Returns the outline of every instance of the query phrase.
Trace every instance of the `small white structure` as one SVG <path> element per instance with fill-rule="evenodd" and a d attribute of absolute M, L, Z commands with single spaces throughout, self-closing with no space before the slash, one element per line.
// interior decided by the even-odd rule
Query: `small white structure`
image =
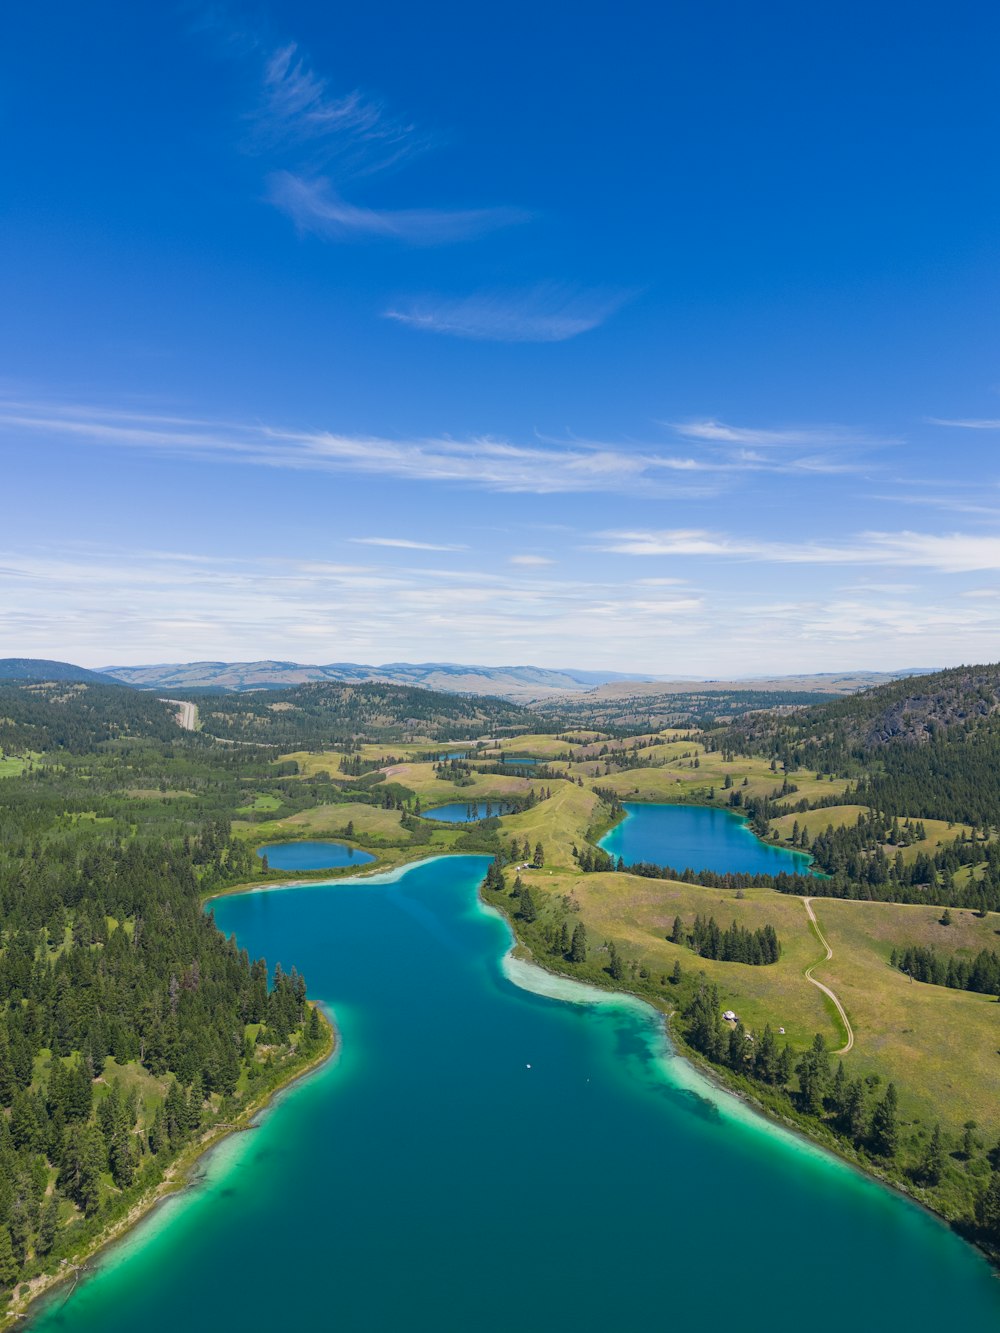
<path fill-rule="evenodd" d="M 737 1016 L 733 1010 L 725 1010 L 722 1015 L 723 1020 L 727 1022 L 737 1022 Z"/>

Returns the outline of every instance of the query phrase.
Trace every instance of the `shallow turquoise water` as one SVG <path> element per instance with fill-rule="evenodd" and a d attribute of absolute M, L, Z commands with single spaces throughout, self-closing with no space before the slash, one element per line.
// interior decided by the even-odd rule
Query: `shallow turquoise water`
<path fill-rule="evenodd" d="M 477 821 L 487 817 L 487 813 L 497 816 L 502 814 L 504 808 L 499 801 L 488 802 L 481 801 L 465 803 L 453 803 L 423 810 L 423 818 L 451 823 L 463 823 Z"/>
<path fill-rule="evenodd" d="M 627 864 L 644 861 L 677 869 L 710 870 L 721 873 L 805 874 L 811 869 L 809 856 L 764 843 L 757 838 L 742 819 L 726 810 L 688 805 L 648 803 L 625 803 L 626 818 L 602 838 L 599 845 L 617 859 L 620 855 Z"/>
<path fill-rule="evenodd" d="M 352 865 L 360 866 L 373 862 L 376 858 L 369 853 L 338 842 L 310 841 L 300 841 L 262 846 L 257 849 L 257 856 L 267 856 L 269 866 L 276 869 L 309 871 L 336 868 Z"/>
<path fill-rule="evenodd" d="M 427 862 L 398 876 L 225 897 L 213 904 L 218 924 L 252 952 L 303 970 L 314 992 L 334 1008 L 343 1038 L 340 1058 L 282 1097 L 257 1130 L 228 1140 L 210 1159 L 206 1182 L 154 1215 L 66 1303 L 58 1296 L 33 1326 L 36 1333 L 216 1333 L 220 1330 L 452 1333 L 599 1333 L 631 1328 L 843 1333 L 845 1328 L 937 1333 L 959 1317 L 964 1329 L 992 1329 L 1000 1322 L 1000 1288 L 983 1260 L 928 1214 L 762 1121 L 720 1093 L 715 1104 L 686 1087 L 698 1079 L 684 1062 L 665 1058 L 661 1028 L 649 1010 L 620 996 L 609 1003 L 568 1004 L 520 990 L 504 974 L 507 926 L 476 902 L 486 859 L 467 857 Z"/>

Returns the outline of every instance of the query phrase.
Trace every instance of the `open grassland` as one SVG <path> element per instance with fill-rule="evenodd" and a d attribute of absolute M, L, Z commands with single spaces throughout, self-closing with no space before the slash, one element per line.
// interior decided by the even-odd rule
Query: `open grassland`
<path fill-rule="evenodd" d="M 802 899 L 768 890 L 747 890 L 742 900 L 722 890 L 620 874 L 568 875 L 546 869 L 522 873 L 535 894 L 575 903 L 598 957 L 608 940 L 655 980 L 667 978 L 678 960 L 685 975 L 699 975 L 718 985 L 724 1006 L 733 1008 L 748 1027 L 783 1027 L 794 1048 L 803 1049 L 819 1031 L 833 1051 L 843 1045 L 844 1029 L 829 999 L 802 974 L 815 963 L 814 976 L 837 992 L 854 1029 L 855 1045 L 843 1060 L 850 1077 L 875 1075 L 898 1086 L 903 1114 L 932 1126 L 937 1119 L 956 1136 L 970 1117 L 990 1139 L 1000 1133 L 1000 1006 L 993 997 L 914 983 L 888 963 L 892 945 L 933 944 L 941 951 L 969 957 L 982 948 L 1000 947 L 998 915 L 982 921 L 969 912 L 953 912 L 953 927 L 938 925 L 941 909 L 827 899 L 812 900 L 819 923 L 834 952 L 831 961 L 811 930 Z M 723 929 L 734 921 L 750 929 L 773 924 L 783 952 L 777 964 L 757 967 L 705 959 L 666 938 L 678 914 L 689 930 L 696 913 L 714 916 Z M 669 1008 L 672 987 L 663 984 L 663 1004 Z"/>
<path fill-rule="evenodd" d="M 31 757 L 12 756 L 0 757 L 0 778 L 20 776 L 27 768 Z"/>
<path fill-rule="evenodd" d="M 952 911 L 953 926 L 939 926 L 940 908 L 822 899 L 812 903 L 834 954 L 815 974 L 837 992 L 855 1028 L 856 1046 L 848 1060 L 863 1073 L 874 1073 L 897 1082 L 904 1104 L 930 1124 L 939 1118 L 954 1130 L 971 1118 L 993 1139 L 1000 1128 L 1000 1008 L 995 998 L 912 981 L 888 963 L 891 948 L 912 944 L 934 945 L 943 955 L 958 951 L 967 957 L 982 948 L 999 949 L 1000 916 L 992 913 L 982 920 L 967 912 Z"/>
<path fill-rule="evenodd" d="M 956 838 L 971 836 L 971 829 L 966 825 L 950 823 L 944 820 L 922 819 L 926 835 L 925 839 L 917 841 L 901 849 L 905 863 L 912 863 L 922 851 L 932 856 L 944 845 L 954 842 Z M 895 849 L 886 847 L 890 853 L 894 853 Z"/>
<path fill-rule="evenodd" d="M 725 1007 L 732 1007 L 748 1027 L 784 1027 L 792 1045 L 805 1047 L 819 1030 L 833 1049 L 842 1043 L 842 1028 L 826 998 L 802 976 L 805 969 L 824 955 L 812 931 L 801 899 L 766 890 L 748 890 L 741 900 L 730 892 L 675 881 L 655 880 L 626 874 L 548 875 L 544 872 L 525 872 L 525 881 L 545 894 L 573 895 L 595 950 L 611 939 L 623 954 L 655 977 L 669 975 L 678 961 L 686 974 L 704 973 L 709 981 L 718 984 Z M 672 944 L 667 938 L 678 914 L 689 930 L 696 915 L 714 916 L 723 929 L 735 921 L 750 930 L 773 924 L 783 946 L 779 962 L 763 967 L 704 959 L 685 946 Z"/>
<path fill-rule="evenodd" d="M 801 813 L 784 815 L 770 822 L 770 829 L 783 841 L 789 841 L 796 824 L 799 830 L 808 829 L 811 838 L 823 833 L 831 826 L 835 828 L 850 827 L 857 824 L 859 816 L 867 817 L 872 812 L 866 807 L 851 805 L 843 805 L 816 809 Z"/>
<path fill-rule="evenodd" d="M 437 777 L 431 763 L 405 763 L 386 770 L 387 780 L 401 784 L 419 796 L 424 807 L 460 802 L 469 802 L 505 795 L 525 796 L 534 787 L 538 789 L 546 784 L 525 777 L 473 772 L 467 785 L 460 786 Z"/>
<path fill-rule="evenodd" d="M 771 822 L 770 829 L 783 841 L 789 841 L 796 823 L 800 830 L 807 829 L 811 838 L 823 833 L 831 826 L 835 828 L 855 826 L 860 818 L 871 814 L 869 808 L 852 804 L 819 808 L 796 814 L 783 815 Z M 922 822 L 927 837 L 899 848 L 905 864 L 912 864 L 921 853 L 933 855 L 944 846 L 958 838 L 970 836 L 971 830 L 967 825 L 957 824 L 942 820 L 926 819 L 921 820 L 913 819 L 913 823 Z M 883 846 L 888 855 L 894 856 L 898 848 L 888 843 Z M 902 817 L 899 821 L 901 827 L 904 822 Z M 966 868 L 966 873 L 971 873 L 971 868 Z"/>
<path fill-rule="evenodd" d="M 796 791 L 783 798 L 779 798 L 789 805 L 793 805 L 805 800 L 811 803 L 828 799 L 832 796 L 841 796 L 846 792 L 850 784 L 845 778 L 826 778 L 804 772 L 794 771 L 788 775 L 790 785 L 795 785 Z M 783 775 L 779 772 L 773 775 L 779 787 Z"/>
<path fill-rule="evenodd" d="M 406 833 L 401 828 L 402 813 L 397 810 L 354 802 L 332 805 L 318 806 L 291 816 L 266 827 L 280 830 L 285 835 L 295 830 L 301 837 L 344 836 L 348 823 L 354 826 L 353 841 L 363 842 L 365 836 L 373 834 L 381 838 L 406 838 Z"/>
<path fill-rule="evenodd" d="M 595 817 L 600 806 L 599 798 L 591 791 L 566 782 L 559 782 L 552 786 L 552 797 L 536 805 L 533 809 L 504 817 L 501 822 L 503 837 L 527 838 L 532 848 L 540 841 L 545 851 L 546 869 L 575 870 L 575 863 L 572 852 L 573 845 L 582 845 L 586 830 Z"/>

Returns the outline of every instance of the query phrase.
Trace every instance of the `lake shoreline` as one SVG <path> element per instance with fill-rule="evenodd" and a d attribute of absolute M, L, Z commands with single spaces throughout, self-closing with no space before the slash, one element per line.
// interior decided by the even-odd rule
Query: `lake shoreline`
<path fill-rule="evenodd" d="M 136 1202 L 127 1214 L 86 1245 L 65 1269 L 30 1280 L 27 1296 L 12 1300 L 0 1319 L 0 1330 L 24 1319 L 43 1297 L 82 1277 L 90 1259 L 122 1240 L 161 1204 L 193 1186 L 195 1168 L 214 1148 L 234 1134 L 248 1131 L 259 1116 L 270 1110 L 278 1097 L 326 1064 L 339 1051 L 340 1039 L 335 1020 L 318 1005 L 327 1036 L 322 1048 L 304 1064 L 295 1066 L 273 1087 L 242 1109 L 235 1121 L 210 1128 L 196 1145 L 190 1145 L 167 1169 L 162 1180 Z M 914 1204 L 967 1243 L 990 1264 L 995 1276 L 1000 1276 L 1000 1256 L 991 1252 L 944 1215 L 899 1183 L 859 1162 L 801 1124 L 774 1111 L 739 1083 L 729 1081 L 725 1070 L 706 1061 L 688 1046 L 672 1024 L 673 1013 L 631 990 L 590 977 L 585 983 L 538 960 L 520 934 L 507 904 L 486 902 L 480 883 L 475 899 L 482 910 L 500 915 L 511 933 L 510 957 L 519 958 L 553 978 L 594 987 L 610 999 L 616 996 L 641 1003 L 657 1016 L 673 1056 L 686 1062 L 708 1084 L 747 1107 L 754 1115 Z M 416 866 L 469 854 L 446 851 L 386 866 L 378 863 L 351 874 L 328 874 L 306 879 L 246 882 L 213 891 L 204 898 L 206 908 L 214 899 L 250 893 L 370 881 L 378 883 L 391 883 Z"/>
<path fill-rule="evenodd" d="M 582 981 L 567 972 L 559 971 L 536 957 L 528 944 L 518 933 L 516 921 L 503 901 L 491 902 L 484 899 L 481 884 L 477 899 L 484 910 L 498 914 L 509 928 L 513 942 L 507 956 L 522 961 L 552 977 L 597 990 L 603 995 L 634 1000 L 646 1007 L 659 1018 L 665 1038 L 674 1057 L 684 1061 L 713 1087 L 740 1102 L 762 1120 L 839 1162 L 864 1178 L 904 1198 L 930 1216 L 971 1247 L 989 1263 L 995 1278 L 1000 1279 L 1000 1253 L 989 1250 L 954 1221 L 912 1192 L 904 1183 L 891 1178 L 840 1149 L 836 1142 L 811 1132 L 808 1126 L 781 1114 L 769 1107 L 741 1082 L 728 1080 L 726 1068 L 712 1064 L 687 1044 L 671 1023 L 676 1011 L 660 1007 L 647 997 L 593 977 Z"/>
<path fill-rule="evenodd" d="M 589 978 L 586 984 L 593 984 L 605 994 L 627 996 L 647 1005 L 661 1017 L 674 1054 L 685 1061 L 715 1087 L 740 1101 L 769 1123 L 777 1126 L 833 1157 L 866 1178 L 903 1197 L 942 1223 L 985 1258 L 1000 1278 L 1000 1252 L 992 1252 L 947 1216 L 910 1190 L 904 1182 L 895 1181 L 843 1151 L 835 1142 L 811 1132 L 808 1127 L 773 1110 L 735 1079 L 731 1083 L 724 1067 L 713 1065 L 687 1044 L 671 1023 L 673 1014 L 633 991 Z M 560 972 L 537 959 L 518 932 L 517 923 L 503 903 L 490 903 L 483 897 L 481 884 L 476 897 L 481 906 L 499 912 L 511 930 L 514 941 L 513 949 L 534 966 L 554 977 L 581 983 L 568 972 Z M 349 877 L 358 881 L 380 877 L 396 877 L 414 865 L 467 853 L 442 852 L 430 857 L 419 857 L 389 868 L 373 867 Z M 212 894 L 216 897 L 258 889 L 305 887 L 317 884 L 314 879 L 294 883 L 282 882 L 271 885 L 240 885 Z M 640 804 L 694 804 L 690 802 L 644 802 Z M 749 832 L 763 842 L 743 818 Z M 348 878 L 338 876 L 336 882 Z"/>
<path fill-rule="evenodd" d="M 19 1285 L 30 1288 L 24 1297 L 12 1299 L 0 1318 L 0 1331 L 31 1317 L 32 1310 L 43 1297 L 52 1295 L 71 1280 L 74 1285 L 85 1276 L 88 1263 L 99 1254 L 123 1240 L 162 1204 L 191 1188 L 197 1183 L 195 1172 L 198 1165 L 210 1152 L 233 1135 L 252 1130 L 260 1117 L 270 1110 L 278 1097 L 322 1067 L 338 1053 L 341 1041 L 335 1018 L 315 1002 L 326 1035 L 322 1047 L 303 1063 L 296 1063 L 286 1071 L 276 1084 L 244 1106 L 232 1121 L 210 1127 L 196 1143 L 189 1145 L 166 1169 L 162 1179 L 137 1200 L 125 1215 L 83 1246 L 78 1254 L 55 1273 L 42 1275 Z"/>

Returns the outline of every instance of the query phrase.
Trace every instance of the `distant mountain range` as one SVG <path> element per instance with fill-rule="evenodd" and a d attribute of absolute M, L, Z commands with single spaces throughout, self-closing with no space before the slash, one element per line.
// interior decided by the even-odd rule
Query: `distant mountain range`
<path fill-rule="evenodd" d="M 62 681 L 69 683 L 93 683 L 116 684 L 121 683 L 113 676 L 65 662 L 45 659 L 23 658 L 0 659 L 0 681 L 23 681 L 27 680 Z"/>
<path fill-rule="evenodd" d="M 48 659 L 0 658 L 0 680 L 47 680 L 128 684 L 138 689 L 181 693 L 193 690 L 232 692 L 287 689 L 298 685 L 328 682 L 376 682 L 426 688 L 444 692 L 502 697 L 511 700 L 552 704 L 589 695 L 598 700 L 633 698 L 637 701 L 670 694 L 791 691 L 835 695 L 851 694 L 894 680 L 928 673 L 936 668 L 909 668 L 891 672 L 860 671 L 721 680 L 658 678 L 648 674 L 544 668 L 524 665 L 494 667 L 448 663 L 389 663 L 378 665 L 343 663 L 315 665 L 273 660 L 246 662 L 215 661 L 107 667 L 96 671 Z"/>
<path fill-rule="evenodd" d="M 137 687 L 179 691 L 206 688 L 234 691 L 269 689 L 285 689 L 295 685 L 328 681 L 347 682 L 371 681 L 428 688 L 453 693 L 470 693 L 516 698 L 536 698 L 558 693 L 579 693 L 610 682 L 652 682 L 655 678 L 648 675 L 521 666 L 492 667 L 446 663 L 413 664 L 398 662 L 376 665 L 349 663 L 310 665 L 284 661 L 267 660 L 237 663 L 213 661 L 142 666 L 112 666 L 104 669 L 107 675 Z"/>

